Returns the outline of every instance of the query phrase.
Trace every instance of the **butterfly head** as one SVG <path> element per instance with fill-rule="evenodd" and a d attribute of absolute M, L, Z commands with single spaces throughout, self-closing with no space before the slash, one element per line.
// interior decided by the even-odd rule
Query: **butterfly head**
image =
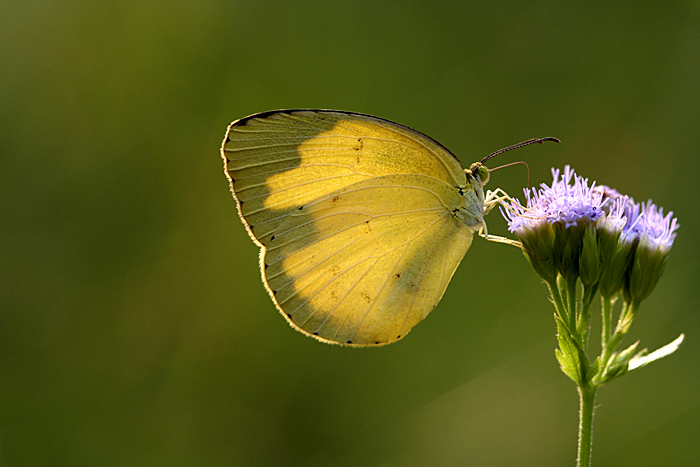
<path fill-rule="evenodd" d="M 470 168 L 465 170 L 468 181 L 473 184 L 477 184 L 479 187 L 483 187 L 489 180 L 489 169 L 485 166 L 483 164 L 490 159 L 504 152 L 512 150 L 535 143 L 541 144 L 546 141 L 560 142 L 557 138 L 549 137 L 532 139 L 501 149 L 490 154 L 478 162 L 471 164 Z"/>
<path fill-rule="evenodd" d="M 484 166 L 482 162 L 476 162 L 471 164 L 470 168 L 465 171 L 467 178 L 470 182 L 482 187 L 488 183 L 490 176 L 490 172 L 488 168 Z"/>

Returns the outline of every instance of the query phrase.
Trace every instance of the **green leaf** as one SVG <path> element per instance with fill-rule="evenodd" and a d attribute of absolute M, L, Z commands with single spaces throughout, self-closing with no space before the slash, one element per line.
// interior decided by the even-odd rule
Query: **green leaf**
<path fill-rule="evenodd" d="M 628 372 L 629 365 L 629 361 L 632 357 L 639 343 L 639 340 L 621 352 L 615 352 L 611 355 L 600 379 L 600 385 L 611 381 L 623 375 Z"/>
<path fill-rule="evenodd" d="M 588 384 L 597 376 L 600 371 L 600 357 L 597 357 L 595 361 L 589 366 L 586 372 L 585 382 Z"/>
<path fill-rule="evenodd" d="M 639 343 L 639 340 L 626 349 L 617 354 L 614 358 L 615 363 L 628 363 L 635 351 Z"/>
<path fill-rule="evenodd" d="M 619 363 L 610 365 L 606 370 L 600 384 L 603 384 L 611 381 L 627 373 L 628 371 L 628 362 L 627 361 Z"/>
<path fill-rule="evenodd" d="M 647 355 L 646 352 L 646 348 L 629 360 L 629 370 L 631 371 L 647 365 L 647 364 L 665 357 L 675 352 L 684 340 L 684 334 L 680 334 L 678 338 L 666 345 Z"/>
<path fill-rule="evenodd" d="M 554 316 L 557 324 L 557 334 L 560 350 L 555 351 L 556 357 L 560 364 L 562 371 L 580 387 L 583 383 L 584 379 L 581 355 L 582 353 L 577 345 L 564 321 L 557 315 Z"/>

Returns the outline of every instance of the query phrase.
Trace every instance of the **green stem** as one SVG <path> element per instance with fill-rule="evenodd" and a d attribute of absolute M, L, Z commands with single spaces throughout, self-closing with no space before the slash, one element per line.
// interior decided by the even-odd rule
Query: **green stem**
<path fill-rule="evenodd" d="M 602 362 L 606 364 L 607 360 L 620 343 L 628 331 L 633 319 L 637 312 L 639 307 L 639 302 L 633 301 L 630 303 L 625 303 L 621 312 L 614 332 L 606 344 L 604 349 Z"/>
<path fill-rule="evenodd" d="M 569 327 L 571 331 L 579 341 L 579 342 L 585 352 L 585 348 L 580 340 L 577 323 L 578 319 L 577 310 L 577 297 L 576 282 L 577 278 L 571 275 L 567 278 L 567 291 L 569 315 Z"/>
<path fill-rule="evenodd" d="M 603 348 L 603 352 L 608 346 L 608 344 L 611 337 L 611 320 L 613 301 L 611 298 L 601 297 L 602 307 L 602 324 L 601 341 Z"/>
<path fill-rule="evenodd" d="M 602 319 L 601 342 L 601 362 L 602 368 L 606 367 L 611 354 L 614 349 L 611 345 L 612 331 L 612 307 L 615 301 L 611 298 L 601 297 L 602 305 Z"/>
<path fill-rule="evenodd" d="M 592 286 L 584 286 L 581 304 L 581 311 L 577 325 L 577 329 L 582 339 L 583 344 L 587 349 L 588 338 L 588 334 L 590 326 L 590 307 L 597 289 L 597 284 Z"/>
<path fill-rule="evenodd" d="M 556 282 L 550 283 L 548 282 L 547 284 L 549 288 L 551 296 L 555 306 L 555 309 L 560 317 L 566 322 L 568 322 L 568 314 L 558 287 Z"/>
<path fill-rule="evenodd" d="M 592 445 L 592 432 L 595 403 L 595 399 L 597 387 L 590 384 L 588 387 L 579 387 L 580 402 L 579 425 L 579 435 L 577 467 L 590 467 L 591 463 Z"/>

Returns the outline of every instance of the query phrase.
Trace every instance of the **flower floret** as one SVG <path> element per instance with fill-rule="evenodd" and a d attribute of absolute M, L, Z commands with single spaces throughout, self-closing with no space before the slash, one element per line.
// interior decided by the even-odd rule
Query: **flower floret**
<path fill-rule="evenodd" d="M 565 228 L 593 222 L 603 215 L 603 193 L 588 186 L 588 180 L 578 176 L 568 164 L 561 175 L 559 169 L 552 169 L 553 181 L 551 188 L 543 183 L 539 191 L 534 188 L 524 191 L 527 203 L 523 207 L 517 199 L 513 200 L 508 207 L 507 214 L 502 210 L 508 222 L 510 231 L 517 234 L 519 229 L 526 227 L 536 227 L 543 222 L 563 224 Z"/>
<path fill-rule="evenodd" d="M 664 216 L 663 209 L 658 207 L 650 200 L 645 203 L 634 204 L 633 200 L 627 205 L 626 214 L 628 220 L 622 231 L 623 238 L 629 241 L 639 238 L 641 242 L 651 247 L 656 247 L 662 250 L 670 249 L 676 236 L 676 231 L 679 226 L 677 219 L 673 217 L 673 212 L 671 211 Z"/>

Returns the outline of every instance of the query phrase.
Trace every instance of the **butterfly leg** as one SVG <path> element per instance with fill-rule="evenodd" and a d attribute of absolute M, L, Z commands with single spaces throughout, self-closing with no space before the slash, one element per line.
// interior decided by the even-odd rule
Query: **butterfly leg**
<path fill-rule="evenodd" d="M 488 214 L 494 207 L 498 205 L 507 207 L 506 201 L 511 201 L 512 199 L 506 192 L 499 188 L 495 189 L 497 190 L 491 191 L 487 191 L 486 196 L 484 202 L 484 215 Z"/>
<path fill-rule="evenodd" d="M 479 232 L 479 236 L 480 236 L 486 240 L 495 242 L 500 243 L 508 244 L 522 249 L 523 247 L 522 243 L 516 240 L 505 237 L 498 236 L 486 234 L 482 232 Z"/>
<path fill-rule="evenodd" d="M 522 243 L 516 240 L 511 239 L 506 237 L 497 236 L 488 234 L 488 230 L 486 224 L 484 223 L 478 232 L 478 235 L 486 240 L 495 242 L 500 243 L 508 244 L 522 249 L 523 247 Z"/>

